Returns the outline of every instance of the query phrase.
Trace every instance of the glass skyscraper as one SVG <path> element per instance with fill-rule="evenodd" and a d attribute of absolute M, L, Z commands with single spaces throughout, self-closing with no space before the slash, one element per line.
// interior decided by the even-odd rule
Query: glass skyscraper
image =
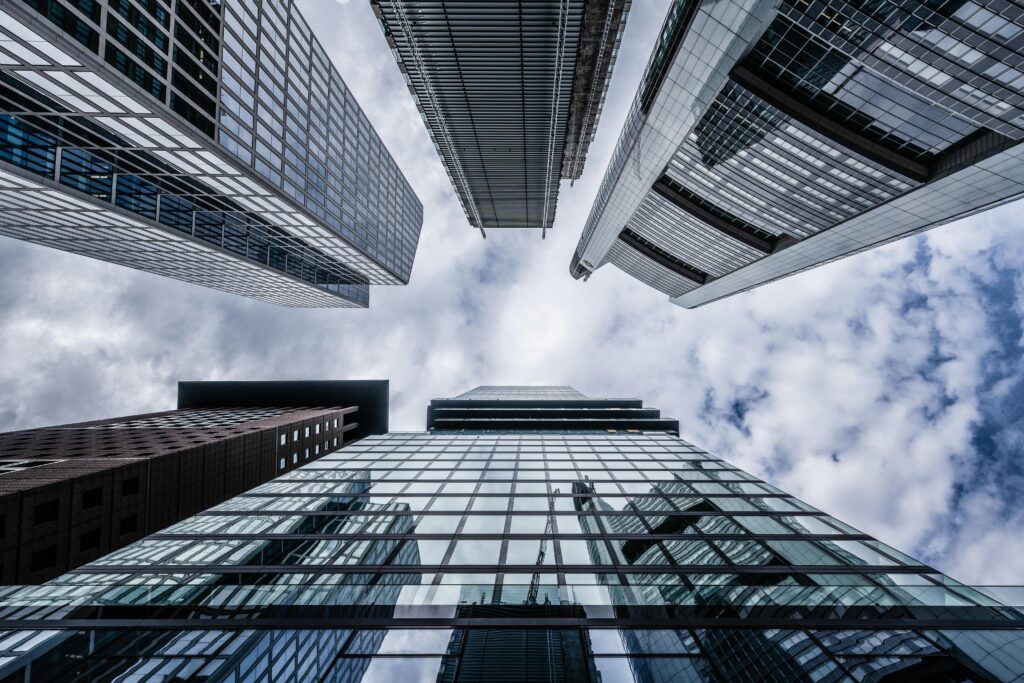
<path fill-rule="evenodd" d="M 39 587 L 5 588 L 0 595 L 0 680 L 7 681 L 561 681 L 878 681 L 1009 682 L 1024 678 L 1024 613 L 960 583 L 677 437 L 678 423 L 635 399 L 590 399 L 568 387 L 483 387 L 458 397 L 431 401 L 426 432 L 372 435 Z"/>
<path fill-rule="evenodd" d="M 880 2 L 785 0 L 778 2 L 673 0 L 569 269 L 574 277 L 584 278 L 608 263 L 670 296 L 676 305 L 694 307 L 1021 197 L 1024 184 L 1024 6 L 1004 0 L 960 0 Z"/>
<path fill-rule="evenodd" d="M 631 0 L 370 0 L 468 219 L 486 237 L 485 228 L 540 228 L 543 236 L 554 222 L 560 179 L 579 179 L 599 119 Z"/>
<path fill-rule="evenodd" d="M 369 284 L 395 285 L 408 283 L 422 222 L 422 205 L 292 0 L 10 0 L 0 9 L 0 234 L 287 306 L 366 307 Z"/>

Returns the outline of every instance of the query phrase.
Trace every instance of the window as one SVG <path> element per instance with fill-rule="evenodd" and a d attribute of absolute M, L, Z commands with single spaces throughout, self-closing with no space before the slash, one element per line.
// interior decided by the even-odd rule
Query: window
<path fill-rule="evenodd" d="M 57 521 L 59 512 L 59 503 L 56 499 L 48 502 L 36 505 L 34 511 L 34 525 L 37 526 L 52 522 Z"/>
<path fill-rule="evenodd" d="M 292 462 L 293 464 L 297 464 L 298 460 L 298 452 L 294 452 L 292 456 Z"/>
<path fill-rule="evenodd" d="M 93 550 L 99 548 L 101 540 L 101 530 L 98 528 L 81 534 L 79 541 L 79 552 L 84 552 Z"/>
<path fill-rule="evenodd" d="M 123 480 L 121 486 L 121 495 L 123 496 L 136 495 L 139 490 L 139 477 L 135 476 L 128 479 Z"/>
<path fill-rule="evenodd" d="M 308 438 L 310 435 L 310 429 L 307 425 L 304 430 L 304 437 Z"/>
<path fill-rule="evenodd" d="M 293 433 L 293 441 L 298 441 L 299 437 L 299 432 L 298 430 L 294 430 Z"/>
<path fill-rule="evenodd" d="M 281 458 L 280 461 L 279 465 L 279 469 L 284 470 L 287 466 L 287 462 L 286 458 Z"/>
<path fill-rule="evenodd" d="M 119 527 L 119 531 L 121 535 L 133 533 L 137 530 L 137 515 L 133 515 L 123 518 L 120 522 Z"/>
<path fill-rule="evenodd" d="M 102 505 L 103 499 L 103 492 L 102 487 L 97 487 L 84 492 L 82 496 L 82 501 L 81 505 L 83 510 L 94 508 Z"/>
<path fill-rule="evenodd" d="M 310 454 L 310 450 L 309 448 L 305 448 L 304 451 L 304 459 L 308 460 Z"/>
<path fill-rule="evenodd" d="M 53 568 L 56 564 L 57 558 L 56 547 L 55 545 L 37 551 L 32 554 L 30 562 L 30 571 L 34 573 L 47 569 Z"/>
<path fill-rule="evenodd" d="M 320 425 L 318 422 L 315 426 L 315 434 L 319 435 L 320 433 Z"/>
<path fill-rule="evenodd" d="M 280 439 L 280 445 L 286 445 L 287 441 L 287 435 L 285 434 L 281 434 Z"/>

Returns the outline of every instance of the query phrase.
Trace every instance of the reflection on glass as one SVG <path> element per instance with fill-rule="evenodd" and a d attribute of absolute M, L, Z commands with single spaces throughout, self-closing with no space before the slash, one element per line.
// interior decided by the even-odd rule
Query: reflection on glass
<path fill-rule="evenodd" d="M 103 671 L 146 678 L 150 667 L 181 661 L 173 675 L 190 676 L 201 670 L 257 680 L 265 672 L 318 667 L 309 680 L 359 680 L 374 676 L 426 676 L 430 681 L 519 680 L 673 680 L 846 680 L 863 673 L 870 680 L 926 679 L 925 658 L 940 680 L 974 681 L 963 673 L 993 669 L 1014 644 L 977 630 L 875 629 L 877 618 L 912 624 L 919 614 L 941 625 L 1011 624 L 1022 619 L 993 599 L 917 565 L 911 574 L 894 550 L 793 504 L 776 513 L 766 492 L 748 487 L 728 465 L 665 435 L 545 435 L 537 441 L 557 440 L 582 450 L 595 438 L 608 450 L 590 452 L 593 462 L 624 464 L 644 455 L 669 466 L 644 468 L 651 478 L 625 496 L 614 483 L 573 479 L 551 485 L 551 497 L 527 493 L 490 481 L 499 512 L 478 512 L 479 497 L 440 488 L 435 512 L 413 513 L 428 500 L 435 484 L 382 506 L 371 502 L 369 471 L 389 473 L 391 490 L 417 485 L 426 462 L 439 480 L 463 462 L 459 442 L 486 438 L 463 434 L 404 468 L 437 434 L 375 437 L 356 443 L 338 468 L 363 460 L 377 463 L 354 478 L 335 479 L 330 460 L 275 482 L 282 490 L 267 497 L 249 493 L 225 509 L 196 516 L 49 585 L 19 589 L 18 615 L 67 609 L 69 599 L 137 610 L 138 619 L 199 614 L 189 629 L 146 632 L 111 629 L 8 630 L 0 656 L 22 665 L 16 637 L 32 643 L 33 661 L 60 680 L 87 661 L 92 680 L 103 680 Z M 219 615 L 237 615 L 270 619 L 273 627 L 224 628 Z M 733 620 L 729 626 L 696 631 L 678 626 L 708 617 Z M 634 617 L 642 618 L 643 629 L 598 628 Z M 809 632 L 808 614 L 842 626 Z M 697 495 L 697 483 L 721 485 L 732 493 Z M 823 541 L 810 535 L 823 524 L 836 531 Z M 322 628 L 304 627 L 325 615 L 336 621 Z M 295 485 L 318 490 L 317 494 L 296 495 Z M 124 651 L 140 653 L 123 669 Z M 621 443 L 637 452 L 616 453 Z"/>
<path fill-rule="evenodd" d="M 498 563 L 502 542 L 498 540 L 461 540 L 456 542 L 449 563 L 453 565 L 464 565 L 468 564 L 479 565 L 489 564 L 494 565 Z"/>
<path fill-rule="evenodd" d="M 468 534 L 500 534 L 504 532 L 506 516 L 498 514 L 479 515 L 473 514 L 468 514 L 461 533 Z"/>
<path fill-rule="evenodd" d="M 429 514 L 421 516 L 415 527 L 415 532 L 422 534 L 454 534 L 462 518 L 461 515 L 436 515 Z"/>

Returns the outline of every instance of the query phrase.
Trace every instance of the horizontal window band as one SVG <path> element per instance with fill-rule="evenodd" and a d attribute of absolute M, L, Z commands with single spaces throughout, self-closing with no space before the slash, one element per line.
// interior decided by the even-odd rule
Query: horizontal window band
<path fill-rule="evenodd" d="M 632 248 L 656 263 L 677 274 L 699 285 L 705 284 L 709 278 L 707 273 L 687 264 L 665 251 L 655 246 L 627 227 L 619 234 L 618 239 L 628 246 Z"/>
<path fill-rule="evenodd" d="M 806 126 L 825 138 L 840 144 L 891 171 L 919 183 L 927 183 L 932 176 L 930 164 L 908 157 L 873 140 L 861 133 L 825 116 L 812 105 L 801 101 L 792 94 L 778 87 L 741 63 L 733 68 L 729 75 L 733 81 L 796 121 Z"/>
<path fill-rule="evenodd" d="M 86 575 L 133 574 L 150 576 L 154 574 L 238 575 L 268 575 L 399 574 L 433 574 L 439 572 L 478 573 L 508 573 L 531 574 L 537 571 L 536 564 L 414 564 L 280 565 L 221 565 L 206 563 L 187 564 L 115 565 L 99 565 L 94 563 L 80 567 L 69 573 L 79 580 Z M 671 564 L 667 563 L 654 565 L 602 564 L 560 564 L 544 565 L 544 573 L 588 574 L 592 573 L 681 574 L 779 574 L 787 576 L 794 574 L 933 574 L 937 571 L 925 565 L 843 565 L 839 564 L 817 565 L 785 565 Z"/>
<path fill-rule="evenodd" d="M 424 533 L 400 534 L 364 532 L 347 533 L 275 533 L 271 532 L 235 533 L 197 532 L 193 534 L 179 533 L 158 533 L 148 536 L 146 540 L 181 540 L 188 541 L 211 540 L 238 540 L 249 541 L 302 540 L 399 541 L 438 540 L 466 541 L 485 540 L 590 540 L 594 541 L 607 540 L 615 542 L 632 540 L 645 541 L 661 541 L 686 543 L 692 541 L 766 541 L 775 540 L 794 541 L 875 541 L 868 535 L 826 534 L 800 534 L 796 532 L 788 534 L 768 534 L 754 535 L 712 533 L 685 535 L 660 533 L 629 533 L 609 535 L 574 533 L 552 533 L 546 535 L 539 531 L 532 532 L 488 533 L 471 532 L 459 533 Z"/>
<path fill-rule="evenodd" d="M 747 222 L 709 204 L 666 175 L 662 175 L 651 187 L 655 192 L 678 208 L 695 217 L 705 224 L 746 245 L 767 255 L 796 241 L 788 236 L 778 237 L 749 225 Z"/>
<path fill-rule="evenodd" d="M 96 630 L 153 628 L 210 630 L 245 629 L 427 628 L 580 628 L 699 628 L 882 629 L 1020 629 L 1020 622 L 998 616 L 983 608 L 889 608 L 876 615 L 862 606 L 841 609 L 829 605 L 776 608 L 754 605 L 696 609 L 675 607 L 667 609 L 650 606 L 647 611 L 661 610 L 662 614 L 645 614 L 634 606 L 610 606 L 617 614 L 606 618 L 585 616 L 584 606 L 527 605 L 467 606 L 465 616 L 444 616 L 443 612 L 451 613 L 451 606 L 418 607 L 416 616 L 390 617 L 383 614 L 385 606 L 352 610 L 345 614 L 326 606 L 297 605 L 274 608 L 205 609 L 184 607 L 166 608 L 78 608 L 74 617 L 58 619 L 0 619 L 1 629 L 55 629 Z M 485 614 L 489 610 L 506 612 L 503 616 Z M 638 612 L 632 616 L 619 615 L 626 612 Z M 573 614 L 558 614 L 568 608 Z"/>

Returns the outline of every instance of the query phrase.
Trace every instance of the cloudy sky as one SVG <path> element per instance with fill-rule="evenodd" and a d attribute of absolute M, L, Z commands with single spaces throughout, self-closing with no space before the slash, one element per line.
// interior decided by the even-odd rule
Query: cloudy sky
<path fill-rule="evenodd" d="M 428 398 L 454 395 L 479 384 L 569 384 L 592 396 L 637 396 L 680 420 L 683 437 L 966 582 L 1019 584 L 1024 558 L 1024 509 L 1022 340 L 1024 243 L 1020 240 L 1021 204 L 1011 205 L 691 312 L 669 304 L 666 298 L 609 266 L 584 283 L 569 278 L 568 263 L 664 14 L 667 0 L 634 3 L 602 120 L 582 180 L 562 187 L 555 227 L 544 242 L 535 231 L 490 232 L 486 241 L 470 229 L 366 1 L 303 0 L 304 12 L 424 203 L 425 222 L 410 286 L 372 289 L 369 311 L 282 309 L 0 237 L 0 429 L 13 429 L 172 408 L 177 379 L 390 378 L 393 429 L 421 430 Z"/>

